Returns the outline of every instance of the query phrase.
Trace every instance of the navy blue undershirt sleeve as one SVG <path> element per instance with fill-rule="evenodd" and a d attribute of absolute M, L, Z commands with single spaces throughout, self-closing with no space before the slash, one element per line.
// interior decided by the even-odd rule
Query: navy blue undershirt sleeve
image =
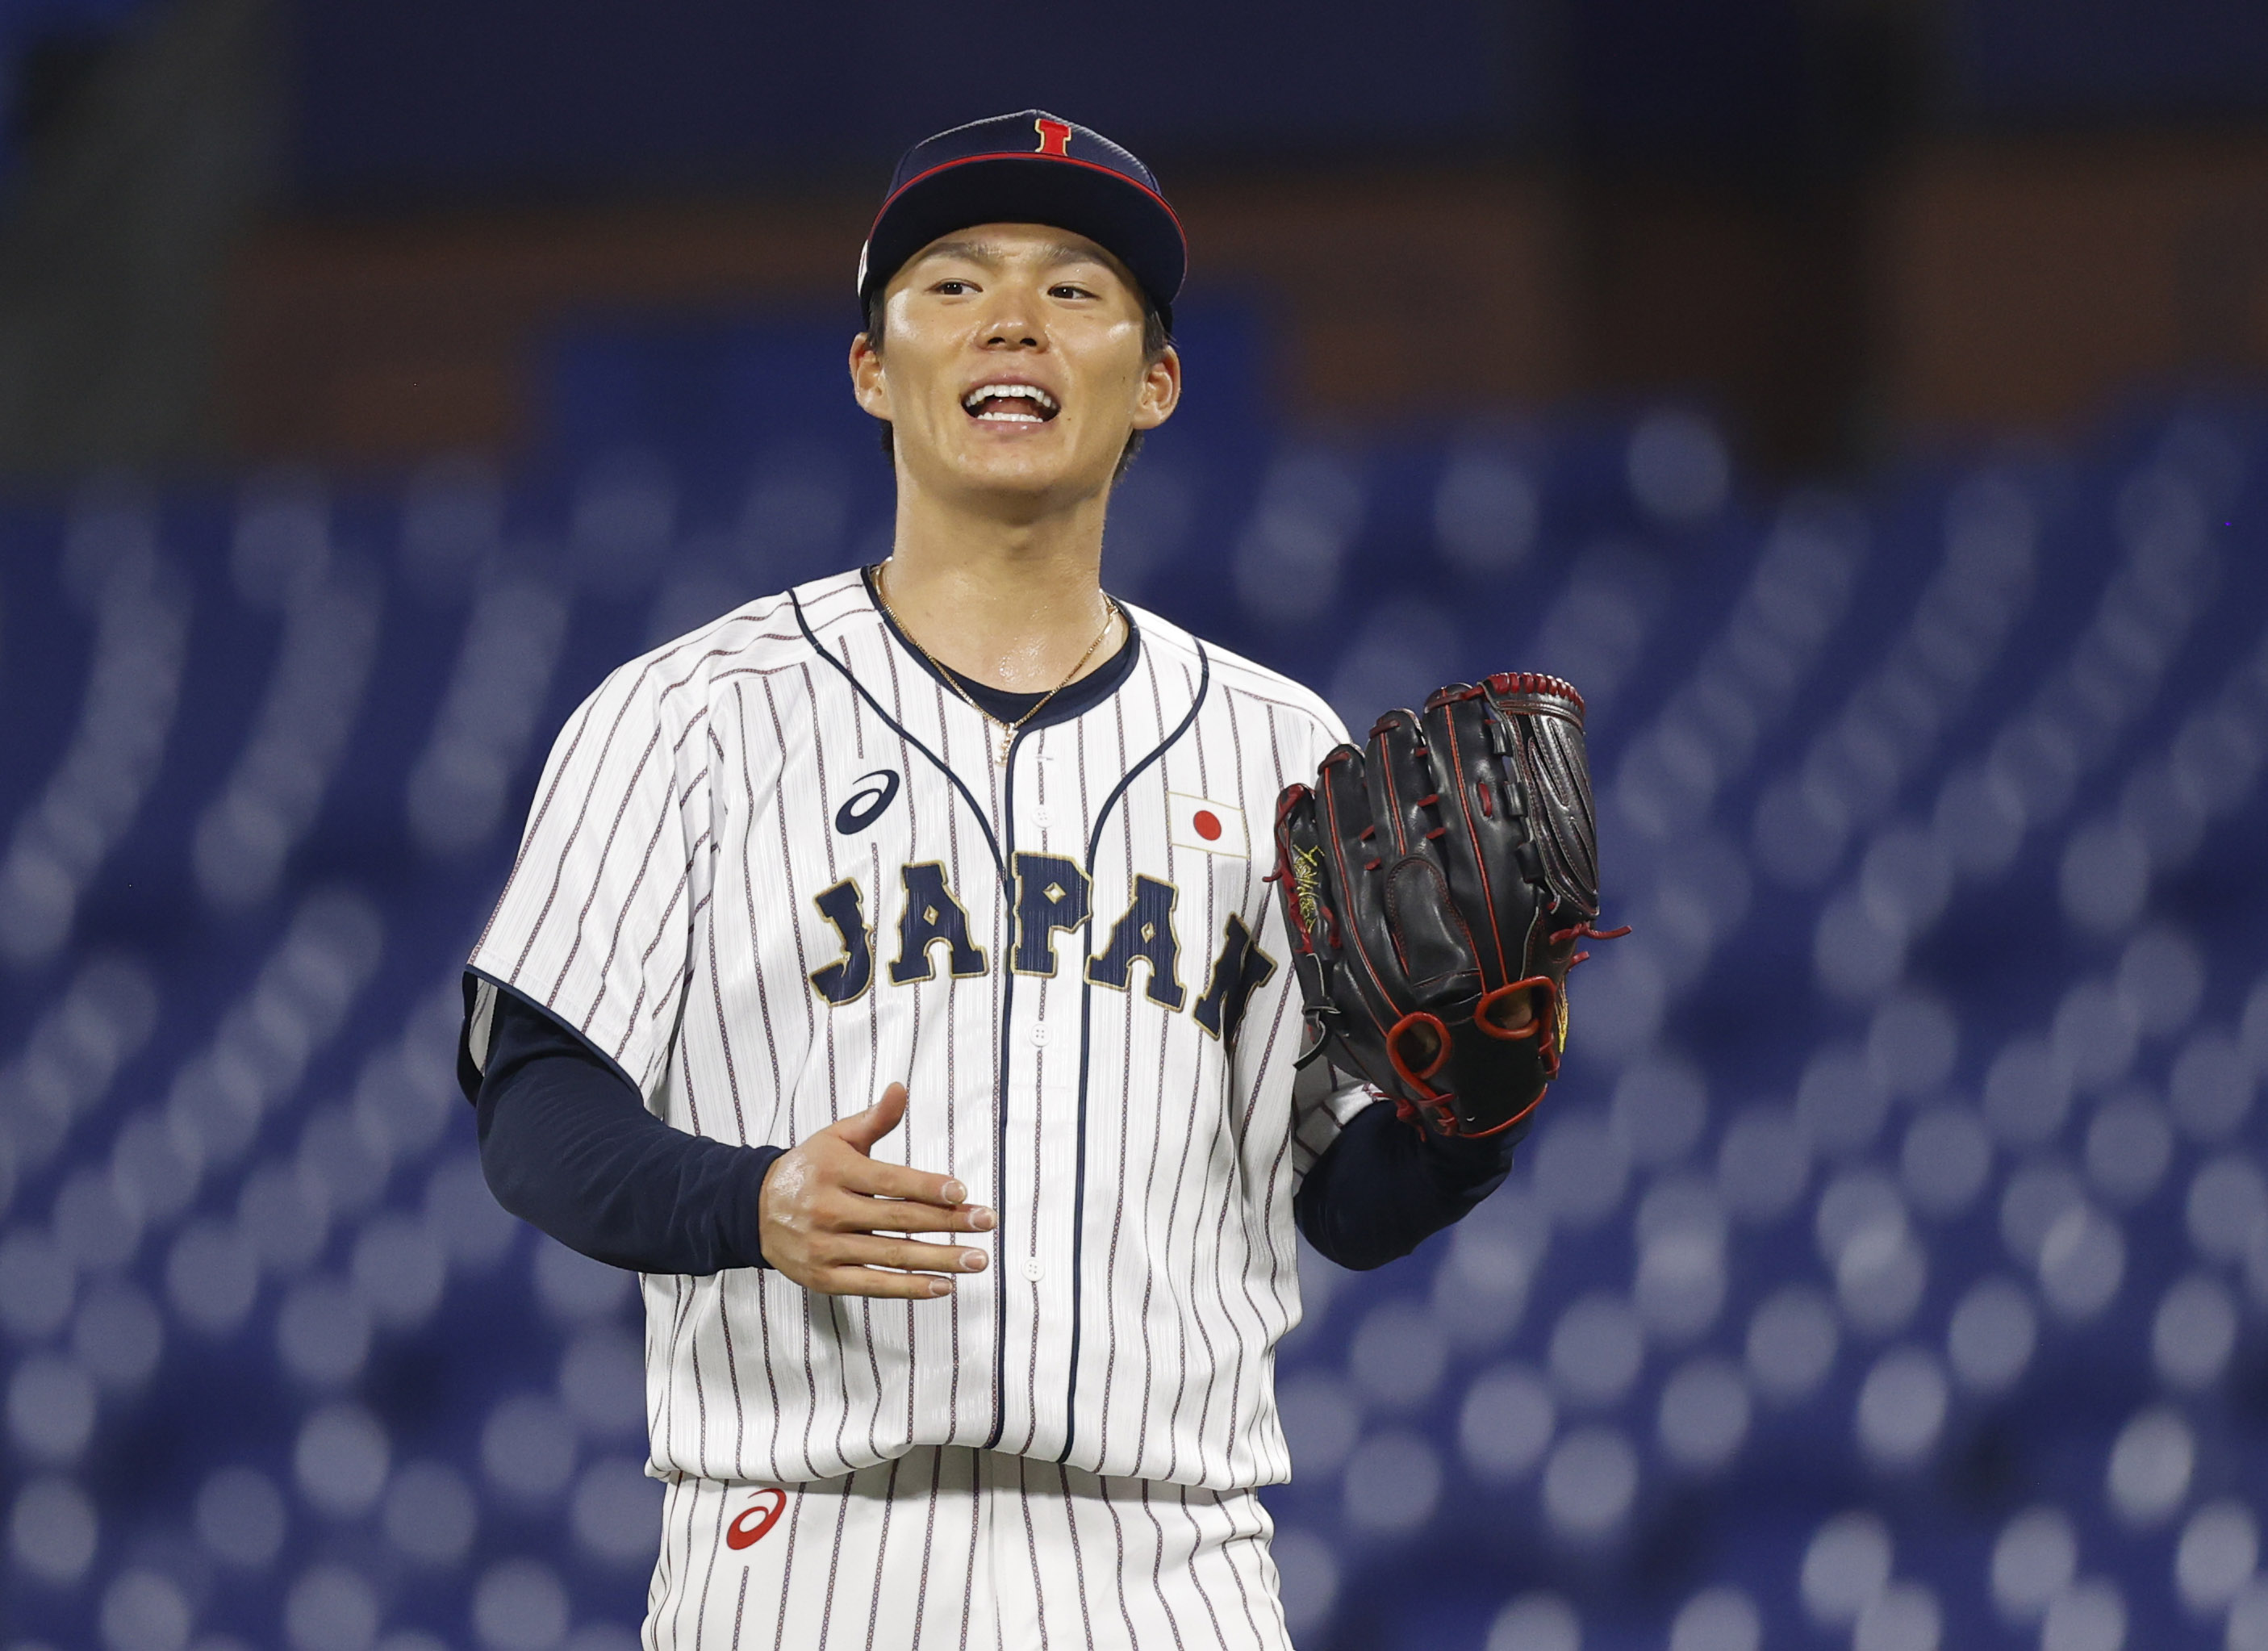
<path fill-rule="evenodd" d="M 1425 1238 L 1462 1219 L 1501 1184 L 1511 1168 L 1514 1131 L 1477 1140 L 1449 1139 L 1425 1134 L 1398 1118 L 1392 1102 L 1381 1100 L 1355 1116 L 1311 1167 L 1294 1198 L 1295 1222 L 1310 1244 L 1327 1259 L 1351 1270 L 1369 1270 L 1408 1254 Z"/>
<path fill-rule="evenodd" d="M 485 1065 L 475 1093 L 482 1173 L 502 1206 L 572 1249 L 609 1264 L 650 1273 L 706 1275 L 731 1268 L 762 1266 L 757 1201 L 764 1176 L 784 1147 L 733 1146 L 679 1131 L 647 1110 L 638 1092 L 576 1033 L 504 991 L 498 991 Z"/>

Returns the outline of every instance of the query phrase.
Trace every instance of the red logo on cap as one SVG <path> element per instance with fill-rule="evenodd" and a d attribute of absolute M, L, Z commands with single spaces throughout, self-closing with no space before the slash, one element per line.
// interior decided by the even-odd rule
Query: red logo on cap
<path fill-rule="evenodd" d="M 1041 139 L 1037 153 L 1044 156 L 1067 158 L 1067 144 L 1071 134 L 1071 127 L 1063 121 L 1038 117 L 1034 123 Z"/>

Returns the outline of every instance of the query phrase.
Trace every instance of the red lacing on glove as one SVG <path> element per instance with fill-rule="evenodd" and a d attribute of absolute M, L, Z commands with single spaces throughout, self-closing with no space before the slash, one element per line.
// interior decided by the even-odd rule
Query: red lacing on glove
<path fill-rule="evenodd" d="M 1581 924 L 1550 933 L 1547 938 L 1549 944 L 1556 947 L 1580 938 L 1603 941 L 1624 937 L 1632 932 L 1631 925 L 1625 925 L 1610 931 L 1597 931 L 1594 925 L 1594 920 L 1587 920 Z M 1592 956 L 1588 951 L 1576 953 L 1566 966 L 1571 971 L 1575 966 Z"/>
<path fill-rule="evenodd" d="M 1502 672 L 1491 674 L 1484 684 L 1492 694 L 1545 694 L 1571 700 L 1579 711 L 1584 710 L 1584 701 L 1576 689 L 1565 680 L 1546 674 L 1528 672 Z"/>
<path fill-rule="evenodd" d="M 1386 1034 L 1385 1043 L 1389 1060 L 1398 1077 L 1430 1101 L 1442 1098 L 1427 1080 L 1442 1067 L 1451 1052 L 1452 1042 L 1448 1028 L 1438 1017 L 1425 1011 L 1414 1011 L 1403 1016 Z M 1421 1028 L 1431 1032 L 1435 1042 L 1431 1059 L 1421 1068 L 1411 1066 L 1402 1046 L 1406 1036 Z"/>

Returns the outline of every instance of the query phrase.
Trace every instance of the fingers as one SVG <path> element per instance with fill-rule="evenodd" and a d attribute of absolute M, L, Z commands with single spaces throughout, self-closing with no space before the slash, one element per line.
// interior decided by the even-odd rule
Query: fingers
<path fill-rule="evenodd" d="M 863 1153 L 869 1153 L 875 1144 L 896 1128 L 904 1117 L 908 1091 L 902 1083 L 891 1083 L 876 1103 L 862 1112 L 838 1122 L 821 1133 L 830 1134 Z"/>
<path fill-rule="evenodd" d="M 953 1274 L 983 1271 L 990 1261 L 984 1250 L 958 1245 L 845 1233 L 815 1246 L 813 1260 L 820 1268 L 846 1270 L 887 1268 L 910 1272 Z"/>
<path fill-rule="evenodd" d="M 854 1159 L 843 1163 L 837 1182 L 844 1190 L 873 1197 L 891 1198 L 948 1208 L 962 1205 L 968 1196 L 966 1188 L 958 1179 L 871 1159 Z"/>
<path fill-rule="evenodd" d="M 954 1178 L 873 1159 L 869 1151 L 903 1121 L 908 1099 L 904 1085 L 893 1083 L 871 1108 L 820 1131 L 777 1161 L 766 1178 L 761 1200 L 762 1255 L 793 1282 L 823 1294 L 921 1300 L 952 1294 L 951 1274 L 980 1271 L 987 1264 L 983 1250 L 878 1234 L 970 1234 L 991 1231 L 998 1223 L 993 1211 L 968 1204 L 966 1184 Z"/>
<path fill-rule="evenodd" d="M 797 1281 L 808 1290 L 824 1294 L 887 1299 L 929 1300 L 952 1295 L 954 1287 L 948 1279 L 927 1275 L 880 1271 L 869 1269 L 834 1268 Z"/>
<path fill-rule="evenodd" d="M 1413 1017 L 1400 1023 L 1389 1038 L 1392 1051 L 1399 1062 L 1412 1072 L 1422 1076 L 1429 1073 L 1438 1065 L 1442 1050 L 1442 1039 L 1435 1023 L 1429 1017 L 1423 1019 Z"/>
<path fill-rule="evenodd" d="M 1518 1036 L 1535 1024 L 1538 1017 L 1536 997 L 1538 988 L 1526 982 L 1517 982 L 1511 986 L 1484 995 L 1476 1009 L 1476 1019 L 1484 1029 L 1504 1037 Z"/>
<path fill-rule="evenodd" d="M 781 1207 L 814 1230 L 843 1232 L 990 1231 L 998 1223 L 992 1210 L 965 1203 L 966 1189 L 959 1181 L 867 1159 L 837 1146 L 833 1150 L 810 1153 L 802 1179 L 782 1188 L 788 1199 Z"/>
<path fill-rule="evenodd" d="M 902 1199 L 874 1199 L 844 1192 L 824 1205 L 821 1218 L 827 1229 L 843 1233 L 984 1233 L 995 1228 L 998 1219 L 990 1209 L 963 1205 L 943 1207 Z"/>
<path fill-rule="evenodd" d="M 796 1281 L 822 1294 L 900 1299 L 935 1299 L 953 1294 L 954 1284 L 946 1273 L 980 1271 L 988 1264 L 983 1250 L 912 1241 L 842 1235 L 814 1249 L 825 1259 Z"/>
<path fill-rule="evenodd" d="M 903 1120 L 908 1092 L 902 1083 L 890 1084 L 875 1105 L 820 1132 L 852 1149 L 850 1154 L 835 1154 L 828 1163 L 830 1177 L 838 1188 L 870 1198 L 900 1200 L 950 1210 L 963 1210 L 968 1195 L 965 1184 L 954 1178 L 871 1158 L 872 1148 Z M 912 1227 L 894 1221 L 887 1230 L 988 1230 L 994 1223 L 990 1211 L 982 1211 L 982 1220 Z"/>

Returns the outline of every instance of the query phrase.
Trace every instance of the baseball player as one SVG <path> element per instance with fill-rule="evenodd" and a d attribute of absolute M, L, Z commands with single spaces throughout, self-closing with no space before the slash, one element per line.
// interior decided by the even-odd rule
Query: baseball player
<path fill-rule="evenodd" d="M 851 386 L 890 451 L 898 501 L 890 558 L 757 601 L 615 671 L 566 724 L 544 770 L 512 877 L 469 963 L 460 1078 L 477 1108 L 484 1168 L 503 1205 L 578 1250 L 644 1275 L 652 1471 L 668 1486 L 646 1647 L 1287 1646 L 1258 1487 L 1290 1473 L 1272 1396 L 1273 1348 L 1300 1314 L 1293 1223 L 1344 1265 L 1379 1265 L 1459 1216 L 1503 1179 L 1513 1129 L 1408 1126 L 1351 1053 L 1300 1063 L 1335 1016 L 1314 941 L 1287 930 L 1271 841 L 1278 795 L 1315 775 L 1344 732 L 1317 696 L 1106 592 L 1102 532 L 1113 483 L 1182 390 L 1170 323 L 1187 257 L 1181 226 L 1145 166 L 1096 132 L 1034 110 L 940 133 L 903 157 L 860 258 Z M 1491 1038 L 1550 1041 L 1549 992 L 1493 1003 Z"/>

